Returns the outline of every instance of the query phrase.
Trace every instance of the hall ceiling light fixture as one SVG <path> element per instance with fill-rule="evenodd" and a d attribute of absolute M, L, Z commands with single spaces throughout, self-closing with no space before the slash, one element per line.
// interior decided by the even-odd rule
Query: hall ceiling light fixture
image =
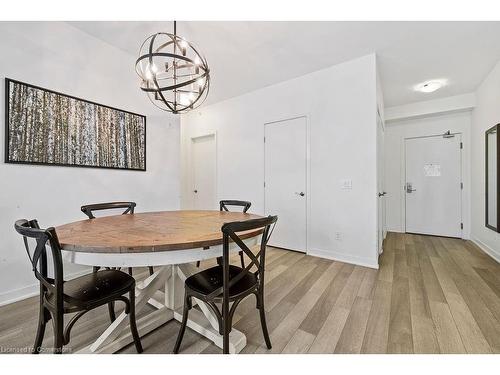
<path fill-rule="evenodd" d="M 417 91 L 425 93 L 431 93 L 439 89 L 447 84 L 447 80 L 430 80 L 432 81 L 427 81 L 419 84 L 414 87 L 414 90 Z"/>
<path fill-rule="evenodd" d="M 188 41 L 177 35 L 175 20 L 173 34 L 161 32 L 149 36 L 141 45 L 139 58 L 136 60 L 135 69 L 141 80 L 140 89 L 146 92 L 151 102 L 159 108 L 175 114 L 187 112 L 201 105 L 208 95 L 210 84 L 210 69 L 204 56 Z"/>

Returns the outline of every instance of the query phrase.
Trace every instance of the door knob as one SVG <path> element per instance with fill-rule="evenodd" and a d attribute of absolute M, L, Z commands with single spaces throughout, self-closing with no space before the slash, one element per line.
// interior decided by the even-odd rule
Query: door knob
<path fill-rule="evenodd" d="M 410 182 L 406 184 L 406 191 L 407 193 L 411 193 L 417 190 L 412 188 L 412 183 L 410 183 Z"/>
<path fill-rule="evenodd" d="M 299 192 L 295 192 L 295 194 L 301 196 L 302 197 L 306 194 L 304 192 L 300 192 L 299 194 Z"/>
<path fill-rule="evenodd" d="M 387 194 L 385 191 L 381 193 L 378 193 L 378 196 L 381 197 L 385 196 Z"/>
<path fill-rule="evenodd" d="M 199 191 L 197 190 L 195 190 L 192 192 L 196 193 Z"/>

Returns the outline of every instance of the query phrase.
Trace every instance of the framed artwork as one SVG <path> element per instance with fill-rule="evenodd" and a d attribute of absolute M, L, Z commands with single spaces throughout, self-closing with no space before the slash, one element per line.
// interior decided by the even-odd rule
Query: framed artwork
<path fill-rule="evenodd" d="M 6 78 L 5 83 L 5 127 L 6 131 L 5 142 L 5 163 L 12 163 L 104 168 L 146 171 L 146 116 L 122 110 Z"/>

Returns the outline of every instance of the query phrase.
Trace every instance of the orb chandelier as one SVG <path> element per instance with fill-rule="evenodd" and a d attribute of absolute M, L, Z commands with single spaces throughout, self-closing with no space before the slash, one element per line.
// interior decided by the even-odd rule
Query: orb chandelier
<path fill-rule="evenodd" d="M 188 41 L 177 35 L 176 23 L 174 20 L 174 30 L 173 34 L 161 32 L 149 36 L 142 44 L 140 50 L 140 55 L 135 64 L 136 71 L 141 80 L 140 90 L 146 92 L 151 102 L 161 109 L 175 114 L 189 111 L 201 105 L 208 95 L 210 83 L 210 70 L 204 56 Z"/>

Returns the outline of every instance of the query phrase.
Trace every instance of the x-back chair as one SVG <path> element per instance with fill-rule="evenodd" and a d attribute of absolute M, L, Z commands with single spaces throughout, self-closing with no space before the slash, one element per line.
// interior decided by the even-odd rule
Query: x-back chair
<path fill-rule="evenodd" d="M 242 207 L 242 212 L 245 213 L 248 211 L 251 206 L 251 202 L 247 201 L 237 200 L 221 200 L 219 203 L 220 211 L 224 211 L 228 212 L 229 211 L 228 206 Z M 243 251 L 240 251 L 239 254 L 241 262 L 241 265 L 244 269 L 245 265 L 244 256 Z M 221 264 L 222 260 L 222 256 L 217 258 L 217 264 Z M 200 265 L 200 261 L 197 261 L 196 266 L 199 267 Z"/>
<path fill-rule="evenodd" d="M 90 219 L 95 219 L 94 212 L 99 211 L 117 209 L 125 209 L 122 213 L 122 215 L 129 214 L 133 214 L 136 206 L 136 202 L 108 202 L 104 203 L 90 204 L 81 206 L 81 211 Z M 111 302 L 108 307 L 110 319 L 113 322 L 116 318 L 114 310 L 114 306 L 112 302 Z M 152 275 L 154 271 L 152 266 L 148 266 L 149 274 Z M 93 272 L 97 272 L 101 267 L 97 266 L 93 266 Z M 128 272 L 132 277 L 132 267 L 128 267 Z"/>
<path fill-rule="evenodd" d="M 202 271 L 187 278 L 185 282 L 185 291 L 183 315 L 182 323 L 174 349 L 174 353 L 178 353 L 186 327 L 189 311 L 192 307 L 192 297 L 196 298 L 206 303 L 214 313 L 219 323 L 219 332 L 223 337 L 223 353 L 229 353 L 229 337 L 232 327 L 232 319 L 238 305 L 243 299 L 251 294 L 255 294 L 257 302 L 256 306 L 260 313 L 261 325 L 267 348 L 271 350 L 271 343 L 268 332 L 265 318 L 264 299 L 264 278 L 266 246 L 277 221 L 277 216 L 269 216 L 269 217 L 229 223 L 224 224 L 221 229 L 223 236 L 223 251 L 222 264 Z M 256 248 L 250 249 L 238 235 L 239 232 L 262 229 L 262 238 L 258 251 L 255 255 Z M 250 258 L 250 264 L 245 267 L 230 265 L 230 257 L 229 250 L 231 241 L 235 244 Z M 216 305 L 222 303 L 222 310 Z M 250 270 L 255 267 L 255 272 Z"/>
<path fill-rule="evenodd" d="M 129 315 L 131 332 L 137 352 L 142 352 L 142 347 L 136 326 L 135 313 L 135 279 L 131 276 L 118 270 L 104 270 L 86 275 L 67 281 L 63 280 L 63 266 L 60 243 L 54 228 L 40 229 L 37 220 L 28 221 L 24 219 L 16 221 L 14 228 L 22 236 L 35 276 L 40 281 L 40 304 L 38 328 L 32 353 L 40 353 L 47 322 L 52 319 L 54 332 L 54 352 L 60 354 L 64 345 L 69 343 L 71 330 L 78 319 L 89 311 L 103 305 L 118 301 L 125 302 L 125 313 Z M 53 267 L 53 277 L 48 277 L 48 268 L 47 243 L 50 249 Z M 64 329 L 64 315 L 69 313 L 77 313 L 69 321 Z M 29 239 L 37 241 L 33 252 L 30 252 Z M 128 293 L 130 297 L 124 297 Z"/>
<path fill-rule="evenodd" d="M 104 203 L 92 204 L 81 206 L 81 211 L 91 219 L 95 219 L 94 212 L 97 211 L 124 208 L 126 210 L 121 213 L 124 214 L 133 214 L 136 206 L 136 202 L 110 202 Z M 154 272 L 153 267 L 149 266 L 148 268 L 151 276 Z M 132 275 L 132 267 L 129 267 L 128 270 L 129 274 Z"/>

